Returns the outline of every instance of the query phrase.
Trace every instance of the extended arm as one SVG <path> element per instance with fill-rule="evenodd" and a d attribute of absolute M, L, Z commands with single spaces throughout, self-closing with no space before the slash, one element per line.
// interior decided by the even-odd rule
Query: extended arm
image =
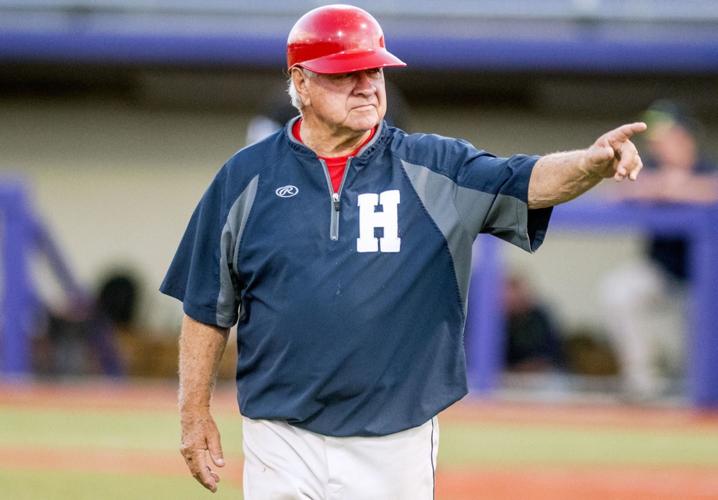
<path fill-rule="evenodd" d="M 217 484 L 220 479 L 218 475 L 210 466 L 212 462 L 220 468 L 224 465 L 219 432 L 210 413 L 211 398 L 221 357 L 226 346 L 229 330 L 200 323 L 185 315 L 179 345 L 179 404 L 182 432 L 182 441 L 181 452 L 193 476 L 204 486 L 213 492 L 217 491 Z"/>
<path fill-rule="evenodd" d="M 642 167 L 642 163 L 635 145 L 629 140 L 633 135 L 646 129 L 646 124 L 639 122 L 619 127 L 601 136 L 587 149 L 578 151 L 550 154 L 543 157 L 536 163 L 529 182 L 528 205 L 530 209 L 544 208 L 568 201 L 584 193 L 599 183 L 602 179 L 612 177 L 618 181 L 628 178 L 635 181 Z"/>

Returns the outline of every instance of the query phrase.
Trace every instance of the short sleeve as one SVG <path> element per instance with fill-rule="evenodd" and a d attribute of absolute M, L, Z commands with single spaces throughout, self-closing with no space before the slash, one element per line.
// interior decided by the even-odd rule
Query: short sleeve
<path fill-rule="evenodd" d="M 530 252 L 535 251 L 543 243 L 552 211 L 552 207 L 542 209 L 528 210 L 528 187 L 532 171 L 539 156 L 517 155 L 501 158 L 472 148 L 473 151 L 466 155 L 457 172 L 457 184 L 456 201 L 457 209 L 467 224 L 472 236 L 481 233 L 491 234 Z"/>
<path fill-rule="evenodd" d="M 221 327 L 230 327 L 238 321 L 239 293 L 231 266 L 232 256 L 228 254 L 233 246 L 231 235 L 227 228 L 227 211 L 224 207 L 225 178 L 224 171 L 220 171 L 202 197 L 191 218 L 167 273 L 160 288 L 161 292 L 182 301 L 184 312 L 192 318 L 200 322 Z"/>

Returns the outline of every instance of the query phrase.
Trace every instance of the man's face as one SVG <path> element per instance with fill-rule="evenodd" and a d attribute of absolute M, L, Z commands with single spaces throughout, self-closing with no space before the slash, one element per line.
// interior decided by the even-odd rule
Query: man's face
<path fill-rule="evenodd" d="M 382 120 L 386 112 L 386 98 L 384 76 L 381 68 L 376 68 L 348 73 L 336 74 L 320 74 L 305 79 L 304 91 L 302 96 L 305 104 L 305 113 L 312 113 L 315 118 L 334 130 L 347 129 L 357 132 L 370 130 Z"/>

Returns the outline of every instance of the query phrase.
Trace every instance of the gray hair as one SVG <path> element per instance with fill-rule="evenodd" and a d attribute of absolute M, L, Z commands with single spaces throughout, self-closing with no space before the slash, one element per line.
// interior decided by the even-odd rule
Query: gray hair
<path fill-rule="evenodd" d="M 291 73 L 288 79 L 287 88 L 287 92 L 290 98 L 292 106 L 301 112 L 303 108 L 303 104 L 296 88 L 293 82 L 293 79 Z M 301 67 L 297 68 L 304 74 L 305 78 L 312 78 L 318 75 L 311 71 Z"/>

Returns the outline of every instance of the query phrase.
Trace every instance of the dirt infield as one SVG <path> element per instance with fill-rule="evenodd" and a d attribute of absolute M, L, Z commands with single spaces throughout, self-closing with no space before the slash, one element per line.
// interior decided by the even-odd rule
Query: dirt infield
<path fill-rule="evenodd" d="M 442 413 L 442 418 L 454 420 L 497 422 L 543 422 L 562 425 L 601 425 L 644 428 L 651 427 L 665 428 L 689 426 L 718 428 L 718 412 L 699 411 L 682 408 L 656 408 L 635 406 L 504 402 L 467 398 Z M 0 383 L 0 405 L 55 408 L 89 408 L 95 410 L 107 409 L 112 411 L 163 410 L 176 408 L 176 387 L 174 382 L 142 382 L 131 384 L 99 380 L 94 382 L 47 384 L 29 382 L 11 383 Z M 215 393 L 212 403 L 215 411 L 237 413 L 237 404 L 234 386 L 224 383 Z"/>
<path fill-rule="evenodd" d="M 684 428 L 688 426 L 698 429 L 703 428 L 718 429 L 718 411 L 711 412 L 674 408 L 655 408 L 612 405 L 552 404 L 505 402 L 496 402 L 488 400 L 473 400 L 468 398 L 442 413 L 442 418 L 456 421 L 520 423 L 525 422 L 583 426 L 594 425 L 629 428 L 639 426 L 643 428 Z M 117 411 L 154 410 L 164 411 L 176 408 L 175 385 L 170 382 L 145 382 L 137 384 L 98 382 L 53 384 L 27 383 L 0 383 L 0 405 L 26 407 L 107 410 Z M 216 412 L 237 413 L 236 393 L 233 385 L 224 385 L 215 392 L 213 406 Z"/>
<path fill-rule="evenodd" d="M 481 465 L 446 467 L 439 464 L 436 498 L 449 500 L 504 499 L 554 500 L 559 499 L 605 500 L 718 499 L 718 467 L 687 466 L 537 465 L 505 466 Z M 565 426 L 672 429 L 718 430 L 718 417 L 714 414 L 702 414 L 686 410 L 575 406 L 555 406 L 512 403 L 468 402 L 457 405 L 442 415 L 443 421 L 472 422 L 550 423 Z M 65 409 L 121 412 L 142 410 L 167 412 L 175 407 L 173 386 L 165 384 L 126 385 L 122 384 L 92 383 L 82 385 L 0 384 L 0 407 Z M 149 452 L 145 451 L 8 446 L 0 443 L 0 468 L 11 470 L 58 470 L 128 474 L 142 473 L 163 476 L 186 476 L 185 467 L 178 453 L 167 451 Z M 216 411 L 237 413 L 233 390 L 227 386 L 218 391 L 215 400 Z M 229 466 L 222 472 L 223 480 L 237 485 L 241 484 L 241 456 L 227 456 Z"/>
<path fill-rule="evenodd" d="M 705 500 L 718 498 L 718 478 L 715 471 L 629 468 L 616 469 L 603 467 L 598 470 L 579 469 L 570 467 L 556 468 L 529 467 L 518 469 L 495 469 L 489 468 L 462 472 L 457 470 L 440 472 L 437 479 L 437 499 L 474 500 L 481 499 L 504 500 L 526 499 L 535 500 L 608 500 Z"/>

